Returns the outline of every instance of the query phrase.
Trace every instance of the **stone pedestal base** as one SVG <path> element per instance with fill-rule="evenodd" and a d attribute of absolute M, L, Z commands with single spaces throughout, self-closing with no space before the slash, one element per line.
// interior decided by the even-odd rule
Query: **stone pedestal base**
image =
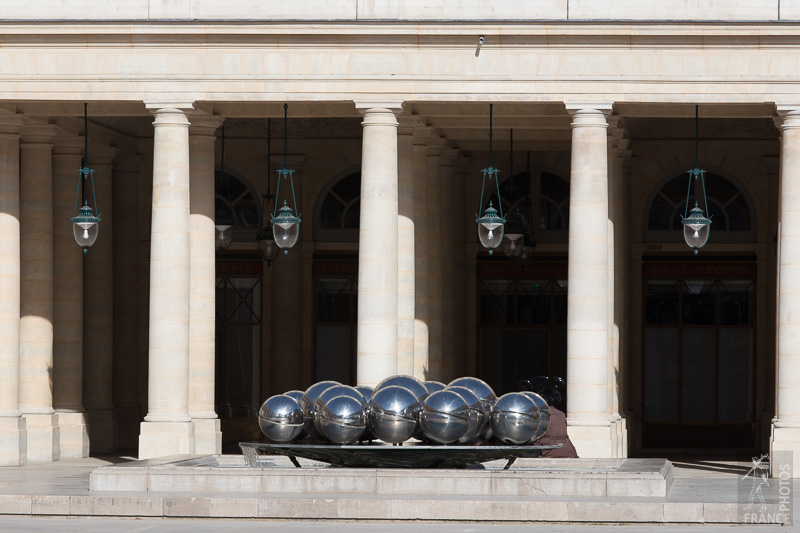
<path fill-rule="evenodd" d="M 771 476 L 775 478 L 779 477 L 784 478 L 788 475 L 792 478 L 796 479 L 800 478 L 800 427 L 796 428 L 788 427 L 775 427 L 773 424 L 772 431 L 772 436 L 770 440 L 770 460 Z"/>
<path fill-rule="evenodd" d="M 139 460 L 181 454 L 196 454 L 194 422 L 142 422 L 140 427 L 139 448 Z"/>
<path fill-rule="evenodd" d="M 195 435 L 195 453 L 200 454 L 207 454 L 212 455 L 221 453 L 222 434 L 220 420 L 218 419 L 193 419 Z"/>
<path fill-rule="evenodd" d="M 90 443 L 90 451 L 94 454 L 111 453 L 116 451 L 115 434 L 115 414 L 113 408 L 102 409 L 86 408 L 86 418 L 89 425 L 88 431 Z"/>
<path fill-rule="evenodd" d="M 615 441 L 616 431 L 614 424 L 608 421 L 603 425 L 594 421 L 570 420 L 568 417 L 567 422 L 568 426 L 567 428 L 569 437 L 575 447 L 580 458 L 611 458 L 615 456 L 616 450 L 616 445 Z"/>
<path fill-rule="evenodd" d="M 29 463 L 34 462 L 51 462 L 60 460 L 60 438 L 57 415 L 53 414 L 29 414 L 24 414 L 27 436 L 27 460 Z"/>
<path fill-rule="evenodd" d="M 27 461 L 27 443 L 26 420 L 21 417 L 0 417 L 0 466 L 24 466 Z"/>
<path fill-rule="evenodd" d="M 56 412 L 59 431 L 59 439 L 60 459 L 85 458 L 89 456 L 89 436 L 85 413 L 81 412 Z"/>

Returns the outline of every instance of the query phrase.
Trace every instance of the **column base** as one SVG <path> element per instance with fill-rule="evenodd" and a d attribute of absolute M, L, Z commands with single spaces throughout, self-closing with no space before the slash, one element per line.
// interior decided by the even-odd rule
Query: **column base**
<path fill-rule="evenodd" d="M 219 418 L 213 419 L 193 419 L 195 435 L 195 453 L 200 454 L 207 454 L 212 455 L 221 453 L 222 438 L 221 425 Z"/>
<path fill-rule="evenodd" d="M 143 417 L 139 407 L 117 407 L 115 413 L 115 427 L 116 435 L 115 442 L 118 450 L 134 450 L 138 447 L 139 427 Z"/>
<path fill-rule="evenodd" d="M 773 423 L 772 430 L 772 435 L 770 441 L 770 461 L 771 477 L 786 479 L 787 477 L 795 479 L 800 479 L 800 427 L 776 427 Z"/>
<path fill-rule="evenodd" d="M 27 460 L 29 463 L 38 462 L 53 462 L 60 460 L 60 434 L 58 423 L 57 415 L 53 414 L 26 414 L 22 415 L 24 416 L 27 434 Z"/>
<path fill-rule="evenodd" d="M 27 462 L 27 441 L 26 420 L 22 417 L 0 417 L 0 466 L 24 466 Z"/>
<path fill-rule="evenodd" d="M 139 447 L 139 460 L 181 454 L 196 454 L 196 448 L 194 426 L 194 422 L 142 422 L 140 426 Z"/>
<path fill-rule="evenodd" d="M 89 425 L 88 431 L 90 444 L 90 450 L 92 454 L 96 454 L 111 453 L 116 451 L 115 434 L 115 414 L 113 408 L 103 408 L 99 409 L 91 408 L 87 408 L 86 413 L 87 421 Z"/>
<path fill-rule="evenodd" d="M 569 437 L 575 447 L 580 458 L 611 458 L 615 457 L 616 447 L 615 438 L 616 430 L 613 423 L 607 420 L 603 426 L 597 421 L 571 420 L 567 418 L 567 428 Z"/>
<path fill-rule="evenodd" d="M 86 416 L 84 412 L 57 412 L 56 414 L 59 433 L 59 439 L 60 459 L 85 458 L 89 456 L 89 438 L 88 427 L 86 421 Z"/>

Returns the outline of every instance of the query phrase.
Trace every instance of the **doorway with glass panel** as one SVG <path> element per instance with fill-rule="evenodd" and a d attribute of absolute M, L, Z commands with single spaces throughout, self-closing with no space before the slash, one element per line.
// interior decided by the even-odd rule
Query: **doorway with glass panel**
<path fill-rule="evenodd" d="M 755 448 L 754 415 L 755 320 L 755 265 L 726 265 L 720 264 L 662 265 L 648 264 L 644 271 L 643 377 L 642 381 L 643 413 L 642 443 L 644 448 L 726 448 L 751 449 Z"/>
<path fill-rule="evenodd" d="M 546 375 L 553 384 L 560 378 L 566 380 L 566 339 L 567 295 L 566 265 L 537 265 L 530 267 L 519 267 L 512 265 L 488 265 L 479 265 L 479 273 L 501 275 L 515 274 L 520 277 L 480 277 L 478 281 L 479 292 L 478 341 L 479 355 L 479 376 L 492 386 L 497 395 L 517 390 L 518 381 Z"/>

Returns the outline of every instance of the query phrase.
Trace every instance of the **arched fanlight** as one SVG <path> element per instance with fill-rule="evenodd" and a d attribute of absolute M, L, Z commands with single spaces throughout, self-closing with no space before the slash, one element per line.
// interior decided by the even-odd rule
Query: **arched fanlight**
<path fill-rule="evenodd" d="M 221 178 L 225 183 L 225 190 L 226 194 L 225 198 L 227 205 L 217 210 L 215 214 L 215 247 L 217 252 L 221 252 L 232 245 L 234 229 L 234 220 L 229 189 L 228 178 L 225 173 L 225 123 L 223 120 L 221 136 L 221 151 L 220 174 Z"/>
<path fill-rule="evenodd" d="M 476 222 L 478 225 L 478 236 L 482 246 L 489 249 L 489 254 L 493 255 L 493 249 L 500 245 L 503 240 L 505 218 L 503 217 L 502 204 L 499 188 L 499 170 L 492 166 L 492 133 L 493 104 L 489 104 L 490 108 L 489 155 L 489 167 L 482 170 L 483 178 L 480 204 L 479 205 L 479 213 L 483 206 L 483 196 L 486 185 L 487 177 L 490 181 L 494 180 L 496 185 L 497 197 L 499 211 L 493 207 L 491 200 L 482 217 L 476 216 Z"/>
<path fill-rule="evenodd" d="M 699 127 L 699 106 L 696 106 L 695 121 L 695 167 L 689 171 L 689 181 L 687 192 L 685 211 L 682 221 L 685 241 L 694 250 L 694 254 L 698 255 L 699 251 L 708 241 L 711 221 L 708 210 L 704 180 L 705 171 L 700 169 L 698 161 Z M 695 206 L 689 211 L 689 202 L 694 184 L 695 192 Z M 702 195 L 705 211 L 699 207 L 697 200 L 699 191 Z"/>
<path fill-rule="evenodd" d="M 273 230 L 274 240 L 278 247 L 284 249 L 284 254 L 288 255 L 288 249 L 295 245 L 299 236 L 299 225 L 301 221 L 300 217 L 293 214 L 297 212 L 295 194 L 293 184 L 293 170 L 289 169 L 287 164 L 288 154 L 288 104 L 284 104 L 284 165 L 282 169 L 277 170 L 278 176 L 278 181 L 275 198 L 276 202 L 271 222 Z M 291 188 L 293 207 L 289 207 L 285 199 L 283 205 L 278 212 L 277 202 L 279 195 L 281 181 L 288 178 Z"/>
<path fill-rule="evenodd" d="M 268 207 L 275 199 L 275 196 L 271 194 L 271 119 L 267 118 L 267 190 L 266 194 L 262 196 L 262 202 L 261 219 L 257 238 L 259 253 L 262 259 L 266 262 L 268 267 L 271 267 L 271 262 L 276 260 L 279 254 L 279 248 L 275 240 L 274 233 L 274 229 L 271 222 L 264 225 L 264 217 Z"/>
<path fill-rule="evenodd" d="M 80 174 L 78 184 L 74 214 L 71 220 L 73 224 L 73 233 L 76 243 L 83 248 L 83 254 L 88 253 L 88 248 L 95 243 L 99 232 L 100 215 L 97 204 L 93 178 L 94 170 L 89 168 L 88 151 L 88 105 L 84 102 L 84 132 L 85 150 L 82 167 L 78 170 Z M 89 179 L 94 207 L 89 205 L 85 190 L 87 177 Z M 84 203 L 78 210 L 79 200 L 83 191 Z"/>

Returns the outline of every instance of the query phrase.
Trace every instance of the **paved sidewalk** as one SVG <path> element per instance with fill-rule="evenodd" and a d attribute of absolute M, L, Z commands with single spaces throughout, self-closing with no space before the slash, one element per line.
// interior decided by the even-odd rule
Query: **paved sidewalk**
<path fill-rule="evenodd" d="M 114 531 L 118 533 L 133 531 L 227 531 L 240 532 L 263 530 L 265 520 L 230 519 L 224 520 L 215 519 L 189 520 L 178 518 L 121 519 L 79 516 L 67 518 L 53 502 L 113 498 L 112 493 L 92 493 L 89 489 L 89 473 L 97 467 L 133 460 L 133 457 L 112 456 L 73 460 L 0 469 L 0 531 Z M 667 498 L 574 498 L 574 505 L 628 506 L 635 515 L 637 505 L 674 503 L 681 507 L 711 505 L 740 508 L 745 504 L 749 491 L 749 479 L 743 479 L 752 465 L 746 461 L 711 461 L 677 458 L 672 461 L 675 466 L 675 480 Z M 417 533 L 434 530 L 442 533 L 480 531 L 514 532 L 519 531 L 589 531 L 594 532 L 619 531 L 618 526 L 602 526 L 554 524 L 549 525 L 481 523 L 427 523 L 415 520 L 413 524 L 388 522 L 358 523 L 330 521 L 320 530 L 320 522 L 271 520 L 270 527 L 276 531 L 338 531 L 354 533 L 374 531 L 407 533 L 410 526 Z M 688 525 L 653 526 L 628 524 L 624 531 L 684 531 Z M 766 503 L 775 503 L 778 492 L 777 482 L 764 491 Z M 692 525 L 703 527 L 702 532 L 730 531 L 730 527 L 697 524 Z M 144 499 L 151 496 L 147 493 L 126 493 L 126 497 Z M 792 507 L 796 508 L 800 500 L 797 491 L 792 490 Z M 536 500 L 545 504 L 554 498 L 544 496 Z M 772 530 L 774 526 L 757 526 L 758 531 Z M 800 483 L 793 482 L 793 489 L 800 488 Z M 16 504 L 21 506 L 17 512 L 12 511 Z M 793 531 L 791 526 L 780 531 Z M 632 514 L 631 522 L 637 521 Z"/>

